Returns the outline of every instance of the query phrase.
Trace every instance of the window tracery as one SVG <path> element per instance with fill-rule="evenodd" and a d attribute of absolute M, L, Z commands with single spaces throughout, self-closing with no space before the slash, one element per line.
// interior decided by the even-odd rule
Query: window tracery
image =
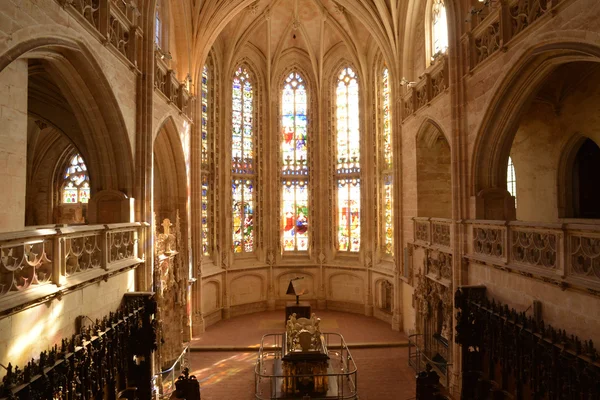
<path fill-rule="evenodd" d="M 349 66 L 340 71 L 337 82 L 336 95 L 336 171 L 337 193 L 337 247 L 339 251 L 348 252 L 358 252 L 360 248 L 361 229 L 360 218 L 361 199 L 360 194 L 360 142 L 359 109 L 359 93 L 358 76 Z"/>
<path fill-rule="evenodd" d="M 281 147 L 282 211 L 281 219 L 282 229 L 282 247 L 284 251 L 307 251 L 309 243 L 308 220 L 309 216 L 308 207 L 308 159 L 307 136 L 307 94 L 305 82 L 297 72 L 291 72 L 284 82 L 281 96 Z"/>
<path fill-rule="evenodd" d="M 90 188 L 88 171 L 83 159 L 78 153 L 71 158 L 64 175 L 62 189 L 62 203 L 66 204 L 87 203 L 89 202 L 90 194 Z"/>
<path fill-rule="evenodd" d="M 254 152 L 253 89 L 251 79 L 246 67 L 239 67 L 234 74 L 232 89 L 232 207 L 233 233 L 233 253 L 250 253 L 254 251 L 254 191 L 255 185 L 254 172 Z"/>
<path fill-rule="evenodd" d="M 382 142 L 383 164 L 382 169 L 383 191 L 383 250 L 386 255 L 393 256 L 394 252 L 393 227 L 393 155 L 392 138 L 391 115 L 391 102 L 390 98 L 391 94 L 389 71 L 387 67 L 383 67 L 381 84 L 382 118 Z"/>

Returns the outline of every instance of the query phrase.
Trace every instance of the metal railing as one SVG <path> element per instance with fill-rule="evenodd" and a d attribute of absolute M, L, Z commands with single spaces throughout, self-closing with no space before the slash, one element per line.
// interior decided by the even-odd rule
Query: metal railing
<path fill-rule="evenodd" d="M 282 345 L 284 333 L 263 335 L 255 368 L 255 398 L 261 400 L 284 398 L 289 396 L 280 392 L 280 387 L 285 380 L 308 380 L 325 382 L 328 387 L 327 393 L 316 397 L 311 395 L 311 400 L 340 399 L 358 399 L 357 386 L 357 369 L 348 347 L 342 335 L 335 333 L 323 333 L 324 341 L 324 348 L 328 348 L 329 364 L 328 371 L 334 371 L 326 374 L 288 375 L 277 371 L 282 358 Z"/>
<path fill-rule="evenodd" d="M 189 345 L 186 345 L 181 353 L 170 368 L 162 371 L 156 375 L 154 380 L 158 387 L 160 399 L 169 399 L 176 388 L 175 383 L 178 378 L 183 372 L 184 368 L 189 367 Z"/>
<path fill-rule="evenodd" d="M 449 378 L 448 367 L 450 367 L 454 364 L 446 362 L 437 362 L 433 360 L 427 355 L 423 345 L 424 339 L 424 334 L 413 334 L 409 336 L 409 344 L 408 349 L 409 353 L 408 358 L 408 365 L 414 369 L 417 375 L 421 372 L 425 370 L 427 364 L 430 364 L 437 373 L 443 378 L 445 387 L 449 388 Z"/>

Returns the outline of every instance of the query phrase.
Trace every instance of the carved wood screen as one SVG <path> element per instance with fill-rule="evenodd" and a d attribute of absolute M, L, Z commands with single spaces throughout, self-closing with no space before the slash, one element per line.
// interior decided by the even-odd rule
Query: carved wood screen
<path fill-rule="evenodd" d="M 151 380 L 151 363 L 152 353 L 156 348 L 156 332 L 152 316 L 156 311 L 156 305 L 150 293 L 131 293 L 126 295 L 123 308 L 82 329 L 80 334 L 62 340 L 61 344 L 41 353 L 38 360 L 33 360 L 21 368 L 8 364 L 7 373 L 0 385 L 0 399 L 44 400 L 99 399 L 118 399 L 118 393 L 134 386 L 138 399 L 150 399 L 152 395 Z"/>
<path fill-rule="evenodd" d="M 456 342 L 462 346 L 462 388 L 461 399 L 512 399 L 561 400 L 571 399 L 584 400 L 600 398 L 600 366 L 598 354 L 591 341 L 584 341 L 559 329 L 554 328 L 496 302 L 485 297 L 485 286 L 459 288 L 455 295 L 455 304 L 458 309 L 456 331 Z"/>

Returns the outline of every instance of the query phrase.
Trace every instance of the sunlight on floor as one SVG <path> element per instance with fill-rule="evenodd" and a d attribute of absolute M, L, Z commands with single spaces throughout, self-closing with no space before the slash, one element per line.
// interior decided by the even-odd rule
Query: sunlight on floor
<path fill-rule="evenodd" d="M 241 372 L 252 368 L 255 364 L 257 355 L 254 351 L 250 353 L 237 353 L 231 357 L 225 358 L 214 363 L 212 366 L 194 371 L 190 375 L 195 375 L 203 388 L 208 387 L 230 377 L 232 377 Z"/>

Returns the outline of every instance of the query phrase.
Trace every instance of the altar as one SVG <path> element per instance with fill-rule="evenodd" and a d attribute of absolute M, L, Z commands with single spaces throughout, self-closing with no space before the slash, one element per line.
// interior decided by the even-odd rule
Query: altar
<path fill-rule="evenodd" d="M 310 318 L 297 318 L 297 314 L 292 314 L 287 321 L 285 332 L 263 335 L 255 369 L 256 399 L 357 399 L 356 377 L 357 370 L 343 337 L 336 333 L 321 333 L 320 328 L 320 319 L 313 313 Z"/>

